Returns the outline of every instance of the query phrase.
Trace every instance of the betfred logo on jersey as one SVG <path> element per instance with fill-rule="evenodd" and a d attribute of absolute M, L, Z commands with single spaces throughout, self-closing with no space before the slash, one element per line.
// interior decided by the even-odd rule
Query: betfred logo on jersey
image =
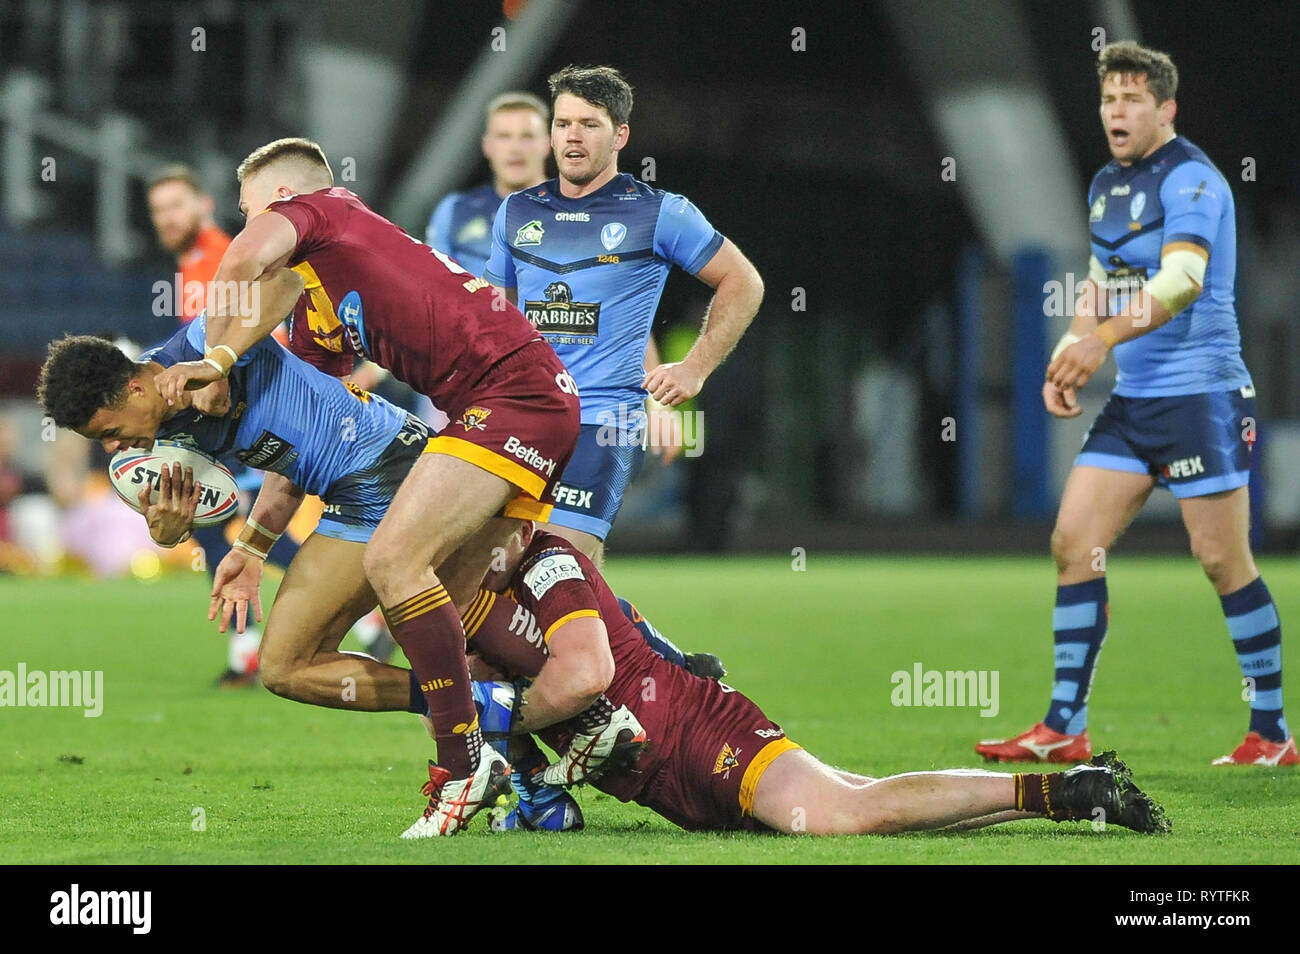
<path fill-rule="evenodd" d="M 503 449 L 504 453 L 515 457 L 534 469 L 538 471 L 544 471 L 548 476 L 552 476 L 557 462 L 553 459 L 543 457 L 534 447 L 524 445 L 512 434 L 505 443 Z"/>
<path fill-rule="evenodd" d="M 526 300 L 524 311 L 525 315 L 538 331 L 545 335 L 551 344 L 588 345 L 595 344 L 599 333 L 600 303 L 573 301 L 571 288 L 563 281 L 554 281 L 544 288 L 545 301 Z"/>

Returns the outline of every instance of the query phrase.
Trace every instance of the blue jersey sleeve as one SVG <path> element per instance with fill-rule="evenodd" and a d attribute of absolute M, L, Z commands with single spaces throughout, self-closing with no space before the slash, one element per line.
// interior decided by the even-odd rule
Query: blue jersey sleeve
<path fill-rule="evenodd" d="M 506 239 L 506 229 L 505 225 L 510 196 L 500 203 L 496 213 L 492 230 L 492 242 L 491 251 L 482 276 L 494 285 L 504 288 L 514 288 L 517 284 L 513 260 Z"/>
<path fill-rule="evenodd" d="M 139 355 L 139 362 L 152 361 L 160 364 L 165 368 L 181 362 L 192 360 L 202 357 L 202 351 L 195 354 L 188 340 L 192 322 L 177 330 L 167 341 L 146 350 Z"/>
<path fill-rule="evenodd" d="M 661 204 L 655 230 L 654 241 L 655 254 L 694 275 L 707 264 L 723 243 L 724 237 L 716 231 L 696 206 L 683 196 L 667 193 Z"/>
<path fill-rule="evenodd" d="M 178 343 L 171 361 L 166 363 L 159 357 L 150 358 L 168 366 L 177 362 L 202 360 L 206 353 L 206 312 L 201 313 L 158 350 L 170 348 L 174 341 Z M 280 344 L 268 335 L 256 343 L 235 362 L 235 368 L 247 365 L 255 355 L 269 348 L 280 348 Z"/>
<path fill-rule="evenodd" d="M 431 247 L 450 254 L 451 250 L 451 236 L 450 232 L 454 205 L 457 197 L 454 193 L 446 196 L 438 203 L 433 212 L 427 229 L 425 243 Z"/>
<path fill-rule="evenodd" d="M 1181 164 L 1167 175 L 1160 187 L 1160 197 L 1165 213 L 1163 243 L 1190 242 L 1210 252 L 1217 238 L 1225 201 L 1224 184 L 1218 173 L 1204 162 L 1192 161 Z"/>

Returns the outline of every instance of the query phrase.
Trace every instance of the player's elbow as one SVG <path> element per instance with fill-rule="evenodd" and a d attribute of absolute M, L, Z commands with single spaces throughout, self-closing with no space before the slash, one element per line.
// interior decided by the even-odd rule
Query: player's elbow
<path fill-rule="evenodd" d="M 614 677 L 614 661 L 608 646 L 596 648 L 572 659 L 569 676 L 564 682 L 572 695 L 571 702 L 578 709 L 586 708 L 608 689 Z"/>
<path fill-rule="evenodd" d="M 765 295 L 765 285 L 759 272 L 752 264 L 747 261 L 749 274 L 747 280 L 747 286 L 752 307 L 751 314 L 756 313 L 761 305 Z"/>
<path fill-rule="evenodd" d="M 573 694 L 581 698 L 585 707 L 592 703 L 614 682 L 614 659 L 607 647 L 603 652 L 594 652 L 587 658 L 582 659 L 582 664 L 578 667 L 573 684 Z"/>

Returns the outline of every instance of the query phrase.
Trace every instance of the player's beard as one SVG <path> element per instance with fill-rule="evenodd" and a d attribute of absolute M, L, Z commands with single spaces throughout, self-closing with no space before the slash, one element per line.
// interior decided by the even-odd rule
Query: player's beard
<path fill-rule="evenodd" d="M 572 184 L 580 187 L 585 186 L 601 175 L 608 167 L 613 155 L 612 151 L 606 156 L 605 160 L 598 165 L 593 162 L 588 172 L 577 177 L 568 174 L 564 174 L 564 178 Z"/>
<path fill-rule="evenodd" d="M 201 221 L 196 219 L 190 228 L 186 229 L 176 241 L 170 242 L 160 239 L 161 244 L 168 253 L 179 256 L 184 254 L 193 248 L 202 229 Z"/>

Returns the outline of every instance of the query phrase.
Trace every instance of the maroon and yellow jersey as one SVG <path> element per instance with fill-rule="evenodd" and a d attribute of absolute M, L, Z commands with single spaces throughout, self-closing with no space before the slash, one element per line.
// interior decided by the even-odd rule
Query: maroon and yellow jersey
<path fill-rule="evenodd" d="M 690 830 L 726 830 L 763 828 L 753 817 L 754 796 L 763 773 L 780 754 L 799 747 L 746 696 L 719 682 L 700 678 L 656 655 L 624 614 L 614 594 L 588 559 L 558 536 L 543 533 L 536 535 L 511 581 L 511 596 L 535 619 L 522 621 L 526 631 L 535 624 L 547 642 L 563 623 L 586 616 L 598 616 L 605 622 L 616 673 L 605 695 L 615 706 L 626 704 L 645 728 L 650 747 L 641 755 L 635 771 L 610 772 L 595 781 L 595 787 L 624 801 L 634 800 Z M 569 742 L 569 733 L 554 727 L 538 734 L 557 751 Z"/>
<path fill-rule="evenodd" d="M 368 208 L 356 195 L 344 188 L 332 188 L 277 201 L 267 209 L 289 219 L 299 239 L 287 263 L 303 277 L 306 286 L 293 315 L 290 338 L 293 352 L 329 375 L 349 374 L 358 356 L 375 362 L 446 410 L 459 408 L 474 383 L 496 362 L 541 336 L 513 305 L 493 293 L 492 287 Z"/>
<path fill-rule="evenodd" d="M 697 678 L 654 653 L 622 611 L 614 594 L 588 559 L 560 536 L 543 532 L 535 535 L 511 582 L 510 593 L 520 606 L 531 613 L 546 642 L 561 625 L 579 617 L 599 617 L 604 621 L 615 666 L 615 676 L 605 695 L 616 706 L 624 703 L 635 713 L 645 729 L 651 746 L 639 759 L 639 773 L 604 776 L 599 787 L 623 800 L 632 800 L 652 773 L 671 753 L 680 725 L 674 725 L 671 701 L 682 697 L 689 682 Z M 563 735 L 559 730 L 545 730 L 539 735 L 554 748 Z"/>

